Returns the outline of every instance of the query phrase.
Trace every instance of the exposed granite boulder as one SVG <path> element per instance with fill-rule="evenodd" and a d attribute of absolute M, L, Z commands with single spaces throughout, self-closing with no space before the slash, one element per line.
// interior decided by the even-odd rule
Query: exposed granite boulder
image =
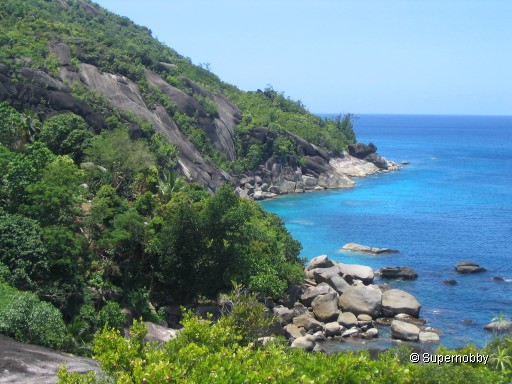
<path fill-rule="evenodd" d="M 334 266 L 334 263 L 329 259 L 327 255 L 321 255 L 312 259 L 309 263 L 306 269 L 311 270 L 319 268 L 329 268 Z"/>
<path fill-rule="evenodd" d="M 297 317 L 296 316 L 293 320 L 293 325 L 304 328 L 305 330 L 310 331 L 316 332 L 319 331 L 323 331 L 323 324 L 308 314 L 309 315 L 304 315 Z"/>
<path fill-rule="evenodd" d="M 353 144 L 349 144 L 348 149 L 350 155 L 357 158 L 362 159 L 366 158 L 367 156 L 371 154 L 376 153 L 377 149 L 377 147 L 372 143 L 366 144 L 368 145 L 361 143 L 357 143 Z"/>
<path fill-rule="evenodd" d="M 501 320 L 499 321 L 494 321 L 490 323 L 485 325 L 484 328 L 486 330 L 496 332 L 511 332 L 512 330 L 512 321 L 506 320 Z"/>
<path fill-rule="evenodd" d="M 57 352 L 50 349 L 34 345 L 19 343 L 10 338 L 0 334 L 0 383 L 48 384 L 53 384 L 57 382 L 57 373 L 61 366 L 65 365 L 70 372 L 84 373 L 93 371 L 101 373 L 98 361 L 88 358 L 80 357 L 69 354 Z"/>
<path fill-rule="evenodd" d="M 398 320 L 393 320 L 391 324 L 391 334 L 393 338 L 408 341 L 416 341 L 419 339 L 420 329 L 415 325 L 405 322 Z"/>
<path fill-rule="evenodd" d="M 337 336 L 342 334 L 343 328 L 338 322 L 330 322 L 326 324 L 325 325 L 325 335 L 328 337 L 332 337 Z"/>
<path fill-rule="evenodd" d="M 361 280 L 365 284 L 372 284 L 374 277 L 374 273 L 371 267 L 360 265 L 354 264 L 350 264 L 336 263 L 343 277 L 349 275 L 356 279 Z"/>
<path fill-rule="evenodd" d="M 334 289 L 327 284 L 325 283 L 321 283 L 314 287 L 310 287 L 305 290 L 300 299 L 303 304 L 307 307 L 310 307 L 312 302 L 317 296 L 335 292 Z"/>
<path fill-rule="evenodd" d="M 374 164 L 376 166 L 380 169 L 385 170 L 389 169 L 388 162 L 384 157 L 383 157 L 375 153 L 370 154 L 364 158 L 364 160 Z"/>
<path fill-rule="evenodd" d="M 356 316 L 353 313 L 349 312 L 344 312 L 339 314 L 337 321 L 339 324 L 346 328 L 350 328 L 358 325 L 358 321 Z"/>
<path fill-rule="evenodd" d="M 382 295 L 382 312 L 384 316 L 392 317 L 398 314 L 405 314 L 410 315 L 414 317 L 419 317 L 421 305 L 414 296 L 402 290 L 396 289 L 392 289 L 385 291 Z"/>
<path fill-rule="evenodd" d="M 314 348 L 316 344 L 314 336 L 310 335 L 304 335 L 306 336 L 299 337 L 294 340 L 291 345 L 291 348 L 296 348 L 303 349 L 307 351 L 313 351 Z"/>
<path fill-rule="evenodd" d="M 438 334 L 433 332 L 420 332 L 419 335 L 419 340 L 420 342 L 429 343 L 438 343 L 440 340 L 440 338 Z"/>
<path fill-rule="evenodd" d="M 339 297 L 339 307 L 345 312 L 351 312 L 356 315 L 363 314 L 367 314 L 373 317 L 379 316 L 381 312 L 382 293 L 378 287 L 374 286 L 351 286 Z"/>
<path fill-rule="evenodd" d="M 484 272 L 487 270 L 484 268 L 479 266 L 479 264 L 475 262 L 471 261 L 465 261 L 458 263 L 455 268 L 455 270 L 459 273 L 464 274 L 479 273 Z"/>
<path fill-rule="evenodd" d="M 177 337 L 180 331 L 172 329 L 150 322 L 145 322 L 148 331 L 145 337 L 145 341 L 155 341 L 164 343 L 169 341 Z"/>
<path fill-rule="evenodd" d="M 345 251 L 349 251 L 354 252 L 372 254 L 380 254 L 399 253 L 399 251 L 393 249 L 387 248 L 381 248 L 371 247 L 352 242 L 344 245 L 341 249 Z"/>
<path fill-rule="evenodd" d="M 293 324 L 287 324 L 284 328 L 284 332 L 286 337 L 295 339 L 302 336 L 303 336 L 304 330 L 302 333 L 301 331 L 297 325 Z"/>
<path fill-rule="evenodd" d="M 376 274 L 384 278 L 395 279 L 412 280 L 418 277 L 417 273 L 412 268 L 403 266 L 399 266 L 397 267 L 384 267 L 377 270 Z"/>
<path fill-rule="evenodd" d="M 316 318 L 317 319 L 322 322 L 329 322 L 334 320 L 338 318 L 338 313 L 339 313 L 337 304 L 338 296 L 336 293 L 328 293 L 328 294 L 317 296 L 313 301 L 311 305 L 313 309 L 313 312 Z"/>

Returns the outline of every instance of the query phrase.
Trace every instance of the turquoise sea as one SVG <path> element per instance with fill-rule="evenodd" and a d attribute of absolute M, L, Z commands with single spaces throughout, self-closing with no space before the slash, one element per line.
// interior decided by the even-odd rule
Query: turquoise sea
<path fill-rule="evenodd" d="M 484 325 L 500 314 L 512 319 L 512 116 L 359 115 L 354 124 L 358 142 L 373 142 L 382 156 L 398 162 L 406 160 L 411 163 L 397 172 L 372 176 L 356 180 L 357 186 L 350 190 L 328 191 L 286 196 L 262 202 L 263 207 L 283 218 L 289 230 L 303 245 L 302 255 L 309 259 L 323 253 L 338 261 L 368 265 L 376 269 L 383 266 L 411 266 L 420 274 L 418 280 L 405 282 L 388 281 L 390 285 L 403 289 L 415 295 L 422 305 L 421 316 L 432 326 L 444 330 L 440 340 L 446 347 L 458 347 L 468 344 L 482 346 L 494 336 L 482 330 Z M 348 241 L 372 246 L 398 249 L 400 254 L 375 256 L 345 253 L 338 250 Z M 474 260 L 489 271 L 474 275 L 459 275 L 454 270 L 454 265 L 463 260 Z M 457 285 L 448 287 L 442 281 L 456 279 Z M 492 280 L 496 276 L 504 278 L 503 282 Z"/>

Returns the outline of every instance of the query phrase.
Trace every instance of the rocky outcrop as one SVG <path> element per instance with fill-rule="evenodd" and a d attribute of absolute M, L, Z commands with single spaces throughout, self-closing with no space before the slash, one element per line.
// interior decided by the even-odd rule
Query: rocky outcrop
<path fill-rule="evenodd" d="M 344 245 L 341 249 L 345 251 L 349 251 L 354 252 L 370 254 L 376 254 L 376 255 L 380 254 L 399 253 L 399 251 L 393 249 L 387 248 L 383 248 L 371 247 L 352 242 Z"/>
<path fill-rule="evenodd" d="M 367 145 L 362 143 L 357 143 L 355 144 L 350 144 L 348 147 L 349 154 L 359 159 L 362 159 L 373 164 L 380 169 L 388 170 L 389 166 L 388 161 L 384 158 L 376 153 L 377 148 L 372 142 Z"/>
<path fill-rule="evenodd" d="M 391 324 L 391 331 L 392 337 L 398 339 L 408 341 L 414 341 L 419 340 L 420 328 L 415 325 L 403 321 L 397 320 L 393 320 Z"/>
<path fill-rule="evenodd" d="M 416 279 L 418 275 L 413 268 L 402 266 L 396 267 L 384 267 L 377 270 L 375 274 L 384 278 L 393 279 L 411 280 Z"/>
<path fill-rule="evenodd" d="M 147 333 L 145 337 L 145 340 L 150 342 L 154 341 L 164 343 L 169 341 L 177 337 L 180 331 L 172 329 L 150 322 L 145 322 L 147 329 Z"/>
<path fill-rule="evenodd" d="M 386 291 L 382 295 L 382 313 L 386 316 L 394 316 L 398 314 L 406 314 L 410 315 L 414 317 L 418 317 L 420 312 L 421 306 L 414 296 L 402 290 L 396 289 L 391 289 Z"/>
<path fill-rule="evenodd" d="M 273 307 L 273 311 L 284 328 L 284 332 L 291 342 L 308 334 L 314 337 L 316 342 L 331 338 L 337 339 L 356 338 L 370 340 L 379 337 L 379 330 L 375 328 L 379 324 L 388 326 L 395 322 L 395 337 L 410 340 L 419 340 L 420 329 L 423 334 L 421 338 L 422 342 L 434 342 L 439 339 L 438 335 L 430 335 L 435 331 L 424 327 L 425 321 L 418 318 L 421 306 L 414 297 L 406 292 L 385 285 L 379 286 L 372 284 L 374 276 L 371 267 L 340 263 L 329 259 L 325 254 L 311 260 L 305 271 L 307 286 L 303 287 L 303 292 L 300 296 L 299 302 L 288 308 L 281 305 Z M 415 336 L 409 336 L 410 329 L 414 329 Z M 303 345 L 304 339 L 297 343 Z M 403 327 L 400 323 L 407 323 Z M 409 333 L 402 330 L 409 329 Z M 310 344 L 306 349 L 312 348 Z"/>
<path fill-rule="evenodd" d="M 485 272 L 487 270 L 484 268 L 479 266 L 479 264 L 475 262 L 471 261 L 465 261 L 458 263 L 455 268 L 455 270 L 459 273 L 464 274 L 468 274 Z"/>
<path fill-rule="evenodd" d="M 494 321 L 490 323 L 485 325 L 484 328 L 486 330 L 496 332 L 512 332 L 512 321 L 504 319 L 498 321 Z"/>
<path fill-rule="evenodd" d="M 20 343 L 0 334 L 0 382 L 3 383 L 52 384 L 57 382 L 57 373 L 60 367 L 65 365 L 70 372 L 86 373 L 91 371 L 100 372 L 99 363 L 91 359 L 58 352 L 43 347 L 27 344 Z"/>

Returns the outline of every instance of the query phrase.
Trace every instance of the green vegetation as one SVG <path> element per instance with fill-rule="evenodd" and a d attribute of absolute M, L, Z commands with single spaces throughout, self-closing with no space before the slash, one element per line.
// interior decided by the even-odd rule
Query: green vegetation
<path fill-rule="evenodd" d="M 474 363 L 432 364 L 413 364 L 409 362 L 410 349 L 398 348 L 382 353 L 376 358 L 371 358 L 368 351 L 332 354 L 314 353 L 288 348 L 284 339 L 278 338 L 264 346 L 257 342 L 257 337 L 263 334 L 272 321 L 251 295 L 246 295 L 238 286 L 233 293 L 226 298 L 230 309 L 216 322 L 202 319 L 187 311 L 182 322 L 184 327 L 178 337 L 163 346 L 142 341 L 146 332 L 144 324 L 136 321 L 132 329 L 132 338 L 127 340 L 114 329 L 104 328 L 95 338 L 93 349 L 95 357 L 101 362 L 103 371 L 116 383 L 203 383 L 261 383 L 265 382 L 288 383 L 433 383 L 508 383 L 512 377 L 510 368 L 511 338 L 497 340 L 483 351 L 470 346 L 457 351 L 438 348 L 437 354 L 442 355 L 490 353 L 493 359 L 490 365 Z M 81 375 L 69 373 L 63 368 L 59 374 L 60 383 L 82 383 L 101 382 L 94 374 Z"/>
<path fill-rule="evenodd" d="M 261 299 L 281 297 L 289 287 L 301 282 L 303 262 L 299 257 L 300 244 L 291 238 L 279 217 L 264 212 L 255 202 L 238 198 L 231 186 L 226 184 L 214 195 L 210 195 L 201 186 L 186 183 L 175 171 L 169 170 L 173 152 L 155 133 L 133 141 L 122 126 L 95 136 L 84 136 L 79 154 L 63 144 L 76 132 L 89 134 L 85 121 L 68 112 L 46 120 L 32 144 L 26 140 L 11 148 L 0 146 L 1 160 L 5 166 L 2 170 L 0 192 L 0 277 L 13 289 L 32 292 L 17 294 L 21 301 L 0 308 L 4 332 L 19 339 L 86 353 L 93 334 L 107 323 L 119 327 L 124 323 L 121 307 L 132 307 L 149 319 L 156 319 L 170 305 L 191 303 L 199 299 L 214 299 L 236 282 L 245 285 Z M 28 303 L 46 316 L 67 321 L 67 327 L 55 326 L 58 334 L 41 339 L 39 327 L 28 340 L 15 330 L 21 318 L 29 318 Z M 4 105 L 13 120 L 23 121 L 26 116 Z M 14 130 L 6 138 L 18 137 Z"/>

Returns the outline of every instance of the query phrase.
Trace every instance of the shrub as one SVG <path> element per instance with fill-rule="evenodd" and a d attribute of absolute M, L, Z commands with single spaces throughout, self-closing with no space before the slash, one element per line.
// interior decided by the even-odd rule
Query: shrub
<path fill-rule="evenodd" d="M 45 302 L 41 302 L 34 294 L 30 293 L 18 292 L 14 297 L 11 303 L 6 306 L 0 314 L 0 332 L 12 337 L 19 342 L 30 343 L 58 349 L 64 346 L 68 340 L 65 326 L 60 312 L 50 304 Z"/>

